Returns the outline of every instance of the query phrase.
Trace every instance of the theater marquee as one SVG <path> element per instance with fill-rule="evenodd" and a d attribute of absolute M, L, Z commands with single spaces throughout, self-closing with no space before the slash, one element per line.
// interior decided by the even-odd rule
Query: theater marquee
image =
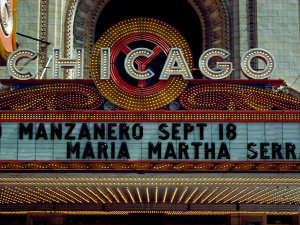
<path fill-rule="evenodd" d="M 178 160 L 191 161 L 254 161 L 260 160 L 267 161 L 296 161 L 300 159 L 300 128 L 299 123 L 183 123 L 131 122 L 115 123 L 111 122 L 107 123 L 51 123 L 47 122 L 43 123 L 38 122 L 32 123 L 4 123 L 0 124 L 2 132 L 0 143 L 1 148 L 0 155 L 1 160 L 122 160 L 126 161 L 130 160 L 137 161 L 162 160 L 174 161 Z"/>
<path fill-rule="evenodd" d="M 28 49 L 20 49 L 11 54 L 8 60 L 8 69 L 14 79 L 0 81 L 5 85 L 9 86 L 11 90 L 0 95 L 0 107 L 2 111 L 0 115 L 0 160 L 18 162 L 22 161 L 63 162 L 100 162 L 115 161 L 127 163 L 168 162 L 222 162 L 226 163 L 241 162 L 284 162 L 295 163 L 300 161 L 300 100 L 294 97 L 278 93 L 271 90 L 284 82 L 280 80 L 266 80 L 274 71 L 275 60 L 271 53 L 263 49 L 253 49 L 246 52 L 241 61 L 240 69 L 251 80 L 238 80 L 222 79 L 229 76 L 233 70 L 232 63 L 228 62 L 229 52 L 219 48 L 205 50 L 198 62 L 199 70 L 208 80 L 193 76 L 193 62 L 191 50 L 182 35 L 169 25 L 155 19 L 143 18 L 135 18 L 115 25 L 101 36 L 95 45 L 91 57 L 90 71 L 93 79 L 82 80 L 84 63 L 84 49 L 76 49 L 74 58 L 68 59 L 62 58 L 60 49 L 54 49 L 52 57 L 52 80 L 43 80 L 31 79 L 36 76 L 29 71 L 18 69 L 18 62 L 24 58 L 35 59 L 38 53 Z M 56 79 L 62 76 L 62 68 L 74 68 L 75 80 Z M 256 57 L 265 61 L 265 69 L 261 70 L 255 69 L 251 63 Z M 216 57 L 220 60 L 214 68 L 211 63 Z"/>

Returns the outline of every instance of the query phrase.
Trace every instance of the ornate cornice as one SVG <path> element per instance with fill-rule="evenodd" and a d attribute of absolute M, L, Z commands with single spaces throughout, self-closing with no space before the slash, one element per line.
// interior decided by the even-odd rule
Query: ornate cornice
<path fill-rule="evenodd" d="M 201 17 L 200 18 L 202 24 L 205 24 L 203 31 L 205 36 L 204 41 L 205 39 L 205 49 L 214 48 L 219 48 L 228 49 L 229 45 L 229 17 L 227 8 L 223 1 L 219 0 L 192 0 L 197 6 L 196 10 L 200 10 Z"/>

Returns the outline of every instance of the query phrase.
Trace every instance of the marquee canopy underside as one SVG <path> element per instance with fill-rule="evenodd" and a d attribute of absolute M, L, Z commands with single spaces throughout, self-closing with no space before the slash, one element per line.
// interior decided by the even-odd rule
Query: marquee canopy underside
<path fill-rule="evenodd" d="M 153 210 L 162 211 L 205 214 L 209 212 L 213 214 L 233 212 L 258 212 L 262 211 L 288 213 L 295 213 L 299 212 L 300 196 L 300 177 L 295 174 L 270 173 L 266 174 L 239 174 L 235 173 L 219 174 L 208 173 L 196 174 L 116 174 L 104 174 L 96 173 L 92 174 L 52 173 L 37 174 L 29 173 L 7 173 L 0 176 L 0 213 L 24 213 L 30 211 L 46 211 L 88 213 L 93 213 L 103 214 Z"/>

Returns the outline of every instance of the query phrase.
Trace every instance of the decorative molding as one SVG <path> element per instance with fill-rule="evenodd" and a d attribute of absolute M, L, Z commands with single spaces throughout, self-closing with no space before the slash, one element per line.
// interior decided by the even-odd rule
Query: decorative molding
<path fill-rule="evenodd" d="M 247 15 L 248 21 L 248 25 L 249 43 L 249 49 L 257 48 L 257 20 L 256 0 L 248 0 L 247 4 L 248 6 Z"/>
<path fill-rule="evenodd" d="M 153 173 L 172 172 L 183 172 L 196 173 L 211 172 L 218 173 L 223 171 L 235 173 L 242 172 L 299 172 L 300 168 L 300 162 L 267 162 L 262 161 L 252 162 L 183 162 L 185 161 L 177 162 L 160 161 L 152 162 L 145 162 L 141 161 L 137 162 L 115 161 L 77 161 L 73 162 L 65 161 L 2 161 L 0 168 L 0 172 L 23 171 L 29 171 L 38 169 L 40 172 L 59 171 L 69 172 L 78 171 L 111 171 L 125 171 L 129 173 L 135 173 L 138 171 L 145 171 Z"/>
<path fill-rule="evenodd" d="M 74 17 L 78 3 L 79 0 L 70 0 L 70 1 L 67 7 L 65 19 L 65 23 L 64 38 L 65 38 L 64 45 L 64 53 L 66 58 L 70 58 L 72 54 L 73 50 L 73 25 Z"/>
<path fill-rule="evenodd" d="M 41 110 L 45 109 L 50 110 L 55 110 L 59 109 L 64 110 L 91 110 L 98 109 L 101 105 L 103 100 L 102 96 L 95 88 L 80 84 L 50 84 L 46 85 L 42 85 L 15 90 L 14 90 L 0 94 L 0 108 L 10 108 L 17 111 L 28 110 Z"/>
<path fill-rule="evenodd" d="M 116 114 L 125 114 L 119 118 L 131 120 L 137 119 L 146 120 L 160 119 L 174 120 L 178 119 L 183 120 L 200 120 L 205 119 L 209 120 L 230 119 L 246 121 L 259 120 L 268 120 L 269 115 L 253 115 L 260 112 L 273 114 L 271 119 L 279 122 L 283 119 L 288 121 L 294 119 L 299 120 L 300 111 L 300 99 L 295 97 L 272 91 L 269 87 L 280 86 L 281 80 L 271 80 L 267 83 L 257 81 L 256 85 L 260 85 L 260 89 L 252 86 L 256 83 L 251 81 L 241 83 L 237 81 L 231 80 L 226 83 L 207 80 L 192 80 L 189 82 L 189 88 L 179 93 L 181 96 L 177 102 L 181 104 L 178 111 L 167 110 L 167 106 L 170 102 L 163 102 L 169 99 L 174 93 L 174 91 L 169 91 L 170 86 L 163 86 L 163 90 L 158 90 L 160 94 L 164 89 L 168 89 L 165 93 L 157 96 L 150 91 L 148 94 L 154 95 L 150 99 L 144 98 L 143 103 L 158 99 L 162 105 L 156 111 L 150 111 L 155 103 L 150 103 L 151 108 L 138 105 L 139 99 L 143 99 L 139 92 L 122 92 L 122 98 L 132 95 L 132 99 L 119 103 L 118 94 L 117 99 L 111 102 L 117 101 Z M 116 87 L 106 82 L 102 83 L 107 89 L 102 89 L 98 80 L 94 85 L 92 80 L 79 80 L 83 83 L 78 84 L 78 80 L 62 80 L 58 84 L 56 79 L 45 82 L 41 80 L 36 80 L 36 82 L 22 81 L 24 85 L 30 86 L 5 92 L 0 95 L 0 107 L 4 115 L 8 109 L 18 111 L 35 110 L 98 110 L 102 111 L 101 105 L 103 100 L 101 95 L 110 95 L 110 90 L 114 95 Z M 117 111 L 121 108 L 125 110 L 124 103 L 137 101 L 132 106 L 136 112 L 143 112 L 141 116 L 123 111 Z M 295 117 L 282 117 L 282 112 L 278 113 L 278 110 L 290 110 L 298 115 Z M 12 87 L 19 82 L 10 79 L 8 80 L 0 80 L 2 84 Z M 111 119 L 111 114 L 99 115 L 96 118 L 105 119 Z M 87 115 L 82 114 L 81 118 L 89 118 L 90 112 L 86 112 Z M 165 116 L 164 111 L 170 112 L 167 118 Z M 56 115 L 52 115 L 52 119 L 56 119 Z M 156 115 L 158 111 L 162 115 Z M 172 114 L 178 112 L 178 116 Z M 127 86 L 127 91 L 131 88 Z M 17 118 L 14 114 L 12 118 Z M 38 118 L 36 114 L 33 118 Z M 265 89 L 261 88 L 264 84 Z M 210 113 L 214 114 L 211 118 Z M 87 100 L 89 104 L 85 105 Z M 99 90 L 94 87 L 97 86 Z"/>
<path fill-rule="evenodd" d="M 78 4 L 74 17 L 73 32 L 74 36 L 74 40 L 73 44 L 74 48 L 84 48 L 86 53 L 85 54 L 85 61 L 88 66 L 90 61 L 89 57 L 92 51 L 94 44 L 94 38 L 95 28 L 97 21 L 99 15 L 109 1 L 110 0 L 81 1 Z"/>
<path fill-rule="evenodd" d="M 196 11 L 200 11 L 201 16 L 199 20 L 203 20 L 202 27 L 204 23 L 203 31 L 204 33 L 205 49 L 214 48 L 219 48 L 228 49 L 230 41 L 229 30 L 230 29 L 229 22 L 229 17 L 228 8 L 224 1 L 220 0 L 192 0 L 197 6 Z"/>
<path fill-rule="evenodd" d="M 138 121 L 145 122 L 192 122 L 233 122 L 231 121 L 240 122 L 276 122 L 280 123 L 285 122 L 300 122 L 300 112 L 295 110 L 286 111 L 284 110 L 260 111 L 250 110 L 247 111 L 243 110 L 230 111 L 218 110 L 205 110 L 199 111 L 193 110 L 170 110 L 142 111 L 112 110 L 114 111 L 106 110 L 82 110 L 64 111 L 68 113 L 62 113 L 62 110 L 44 111 L 40 110 L 36 111 L 1 110 L 0 119 L 1 122 L 33 122 L 37 121 L 42 122 L 84 122 L 82 121 L 97 122 L 99 121 L 104 122 L 134 122 Z"/>
<path fill-rule="evenodd" d="M 268 111 L 273 109 L 292 110 L 296 110 L 300 109 L 300 100 L 294 97 L 278 93 L 271 91 L 258 88 L 251 87 L 247 87 L 243 85 L 223 84 L 208 84 L 204 85 L 199 85 L 189 88 L 183 92 L 180 98 L 180 102 L 183 107 L 189 110 L 224 110 L 225 108 L 228 110 L 251 110 Z"/>
<path fill-rule="evenodd" d="M 48 21 L 49 17 L 48 13 L 49 9 L 49 0 L 41 0 L 40 3 L 40 23 L 39 36 L 40 40 L 45 41 L 47 41 L 48 37 Z M 47 58 L 47 53 L 48 45 L 45 43 L 43 43 L 39 42 L 39 55 L 38 60 L 39 58 L 39 63 L 38 74 L 41 74 L 44 69 L 45 66 L 46 68 Z"/>
<path fill-rule="evenodd" d="M 64 38 L 65 38 L 64 45 L 64 54 L 67 59 L 72 56 L 74 48 L 80 47 L 85 49 L 85 60 L 86 64 L 89 64 L 89 56 L 91 52 L 92 48 L 94 44 L 93 38 L 94 34 L 94 25 L 97 21 L 97 15 L 101 12 L 104 7 L 104 0 L 87 1 L 77 0 L 70 0 L 70 1 L 67 7 L 65 19 L 65 23 Z M 70 76 L 70 72 L 66 72 L 69 74 L 66 76 Z M 109 0 L 105 0 L 106 3 Z"/>
<path fill-rule="evenodd" d="M 232 49 L 231 44 L 232 44 L 231 41 L 231 37 L 230 33 L 231 34 L 232 27 L 231 20 L 230 7 L 230 3 L 229 1 L 231 0 L 221 0 L 226 15 L 227 27 L 228 29 L 226 31 L 227 41 L 227 45 L 228 49 Z"/>
<path fill-rule="evenodd" d="M 247 0 L 247 15 L 248 37 L 249 49 L 257 48 L 257 15 L 256 4 L 257 6 L 256 0 Z M 252 61 L 251 64 L 253 68 L 257 68 L 258 66 L 258 62 L 256 61 Z"/>

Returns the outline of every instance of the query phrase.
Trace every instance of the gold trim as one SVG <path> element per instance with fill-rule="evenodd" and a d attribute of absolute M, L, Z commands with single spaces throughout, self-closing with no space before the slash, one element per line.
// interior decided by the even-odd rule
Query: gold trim
<path fill-rule="evenodd" d="M 202 215 L 223 215 L 234 214 L 238 213 L 242 216 L 243 215 L 255 215 L 260 214 L 265 215 L 263 214 L 272 215 L 300 215 L 300 213 L 295 211 L 296 212 L 288 212 L 260 211 L 160 211 L 150 210 L 148 211 L 0 211 L 0 214 L 5 215 L 15 215 L 38 214 L 48 214 L 52 215 L 52 216 L 56 214 L 61 215 L 59 214 L 76 215 L 128 215 L 133 213 L 144 214 L 156 214 L 177 215 L 183 216 Z"/>
<path fill-rule="evenodd" d="M 109 112 L 90 111 L 84 112 L 65 111 L 60 111 L 48 112 L 42 111 L 40 112 L 2 111 L 0 115 L 0 121 L 6 122 L 35 121 L 43 122 L 52 121 L 64 122 L 71 121 L 100 121 L 104 122 L 108 121 L 123 122 L 127 121 L 156 122 L 154 121 L 163 122 L 176 122 L 180 121 L 185 122 L 195 122 L 199 121 L 214 122 L 228 121 L 241 122 L 300 122 L 300 112 L 292 112 L 286 113 L 281 111 L 277 113 L 275 112 L 263 112 L 259 113 L 230 111 L 232 112 L 209 112 L 203 111 L 199 112 L 189 111 L 179 111 L 175 113 L 173 111 L 151 112 L 145 112 L 141 111 L 135 112 L 131 112 L 113 111 L 113 113 Z"/>
<path fill-rule="evenodd" d="M 247 161 L 241 162 L 234 162 L 230 161 L 226 162 L 221 162 L 203 161 L 199 162 L 195 161 L 187 162 L 179 162 L 181 161 L 173 162 L 153 162 L 149 161 L 133 162 L 123 162 L 117 161 L 115 162 L 111 161 L 107 162 L 103 161 L 99 162 L 85 161 L 87 162 L 81 161 L 78 162 L 74 161 L 69 162 L 63 161 L 59 162 L 43 161 L 24 162 L 20 161 L 12 161 L 10 162 L 0 161 L 0 169 L 11 170 L 46 170 L 44 171 L 53 170 L 84 170 L 88 171 L 93 170 L 126 170 L 135 172 L 140 171 L 151 170 L 152 172 L 167 171 L 176 171 L 197 172 L 212 171 L 216 172 L 225 171 L 231 172 L 244 171 L 250 172 L 271 171 L 283 172 L 292 171 L 300 171 L 300 162 L 294 161 L 287 162 L 287 161 L 281 163 L 278 161 L 277 163 L 271 162 L 268 163 L 264 162 L 254 162 L 256 161 L 248 162 Z"/>

